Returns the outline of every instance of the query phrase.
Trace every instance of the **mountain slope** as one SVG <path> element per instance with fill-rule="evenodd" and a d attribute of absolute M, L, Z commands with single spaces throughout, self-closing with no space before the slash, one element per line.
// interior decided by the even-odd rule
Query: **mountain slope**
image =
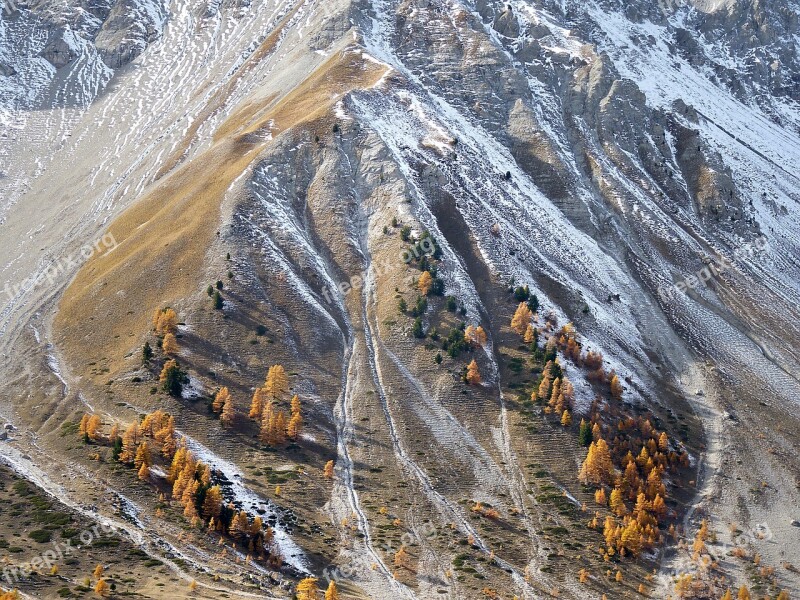
<path fill-rule="evenodd" d="M 232 595 L 256 585 L 280 597 L 303 572 L 337 580 L 347 597 L 544 597 L 639 597 L 639 587 L 656 597 L 678 592 L 674 577 L 692 573 L 695 597 L 721 597 L 723 588 L 748 584 L 756 593 L 800 592 L 793 507 L 797 505 L 798 251 L 797 6 L 787 2 L 690 3 L 670 7 L 643 2 L 289 1 L 248 4 L 223 2 L 200 6 L 130 2 L 58 7 L 36 2 L 12 14 L 0 27 L 0 115 L 9 126 L 0 165 L 5 246 L 1 262 L 8 292 L 2 337 L 12 400 L 0 412 L 28 434 L 11 442 L 48 472 L 67 468 L 66 494 L 86 502 L 92 471 L 138 506 L 142 525 L 182 552 L 185 568 L 202 582 L 219 572 Z M 269 518 L 285 568 L 214 551 L 217 534 L 183 533 L 174 512 L 109 458 L 96 464 L 91 451 L 61 435 L 85 411 L 125 424 L 159 408 L 171 413 L 189 448 L 231 482 L 230 499 Z M 576 441 L 580 418 L 598 422 L 615 449 L 643 441 L 626 423 L 650 420 L 688 464 L 665 471 L 669 499 L 660 541 L 637 559 L 599 556 L 603 533 L 585 526 L 600 506 L 576 477 L 587 452 Z M 297 443 L 270 449 L 258 442 L 258 424 L 247 418 L 251 396 L 273 364 L 285 365 L 292 391 L 302 397 L 305 431 Z M 161 350 L 149 367 L 140 360 L 144 341 L 157 345 L 149 317 L 168 305 L 179 315 L 177 360 L 190 376 L 181 398 L 160 391 Z M 546 403 L 531 402 L 553 343 L 574 389 L 572 425 L 559 426 Z M 537 296 L 540 348 L 534 352 L 510 327 L 518 284 Z M 462 322 L 484 328 L 487 343 L 453 357 L 442 350 L 442 340 Z M 397 310 L 400 298 L 412 309 L 426 260 L 432 262 L 443 296 L 430 295 L 419 319 Z M 705 542 L 720 571 L 707 572 L 675 538 L 693 539 L 703 517 L 716 537 Z M 233 426 L 221 426 L 206 405 L 222 385 L 232 391 L 237 415 Z M 587 349 L 602 353 L 602 370 L 623 382 L 622 398 L 593 372 Z M 114 248 L 64 261 L 106 234 Z M 474 358 L 482 385 L 465 385 L 460 376 Z M 419 261 L 419 247 L 435 239 L 436 254 Z M 751 561 L 755 554 L 776 573 L 760 574 Z M 333 480 L 322 475 L 328 460 L 336 462 Z M 745 561 L 725 552 L 741 545 Z M 584 350 L 570 355 L 567 337 Z M 219 287 L 222 310 L 209 298 Z"/>

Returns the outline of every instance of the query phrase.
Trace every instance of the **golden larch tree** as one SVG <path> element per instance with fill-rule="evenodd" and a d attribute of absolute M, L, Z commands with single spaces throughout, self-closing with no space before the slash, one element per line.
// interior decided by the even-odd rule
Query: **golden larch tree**
<path fill-rule="evenodd" d="M 270 367 L 264 386 L 266 394 L 272 399 L 275 400 L 279 399 L 282 395 L 288 392 L 289 386 L 288 376 L 283 366 L 278 364 Z"/>
<path fill-rule="evenodd" d="M 548 403 L 548 407 L 552 410 L 556 410 L 559 405 L 563 405 L 563 399 L 561 396 L 561 378 L 557 377 L 553 382 L 552 387 L 550 398 Z"/>
<path fill-rule="evenodd" d="M 171 356 L 178 354 L 179 350 L 179 346 L 175 335 L 171 333 L 167 333 L 164 337 L 162 343 L 162 349 L 165 354 Z"/>
<path fill-rule="evenodd" d="M 143 481 L 149 480 L 150 475 L 150 469 L 147 464 L 143 462 L 138 470 L 138 478 Z"/>
<path fill-rule="evenodd" d="M 533 343 L 537 336 L 537 332 L 535 328 L 529 323 L 526 329 L 524 334 L 523 341 L 527 344 Z"/>
<path fill-rule="evenodd" d="M 175 439 L 175 422 L 174 417 L 170 415 L 170 416 L 164 420 L 166 421 L 162 428 L 155 432 L 154 436 L 155 440 L 161 444 L 161 452 L 163 456 L 171 459 L 175 453 L 177 448 L 177 443 Z"/>
<path fill-rule="evenodd" d="M 614 472 L 613 464 L 611 460 L 610 453 L 607 443 L 601 438 L 596 442 L 590 444 L 587 456 L 583 463 L 579 473 L 579 479 L 581 483 L 599 485 L 603 483 L 610 483 Z"/>
<path fill-rule="evenodd" d="M 542 379 L 534 397 L 532 394 L 532 400 L 546 401 L 550 398 L 553 379 L 552 373 L 554 366 L 553 361 L 548 361 L 545 366 L 542 375 Z"/>
<path fill-rule="evenodd" d="M 232 395 L 228 394 L 224 401 L 221 411 L 220 419 L 223 426 L 229 427 L 232 426 L 235 420 L 235 408 Z"/>
<path fill-rule="evenodd" d="M 230 393 L 227 387 L 222 387 L 217 393 L 212 404 L 212 410 L 216 413 L 221 413 L 222 410 L 225 403 L 230 397 Z"/>
<path fill-rule="evenodd" d="M 323 472 L 324 477 L 327 479 L 333 479 L 334 475 L 334 470 L 335 464 L 333 460 L 329 460 L 325 465 Z"/>
<path fill-rule="evenodd" d="M 303 421 L 302 416 L 299 412 L 292 415 L 287 426 L 287 434 L 288 438 L 294 441 L 298 439 L 303 427 Z"/>
<path fill-rule="evenodd" d="M 99 579 L 94 588 L 94 593 L 101 597 L 105 597 L 109 595 L 110 588 L 107 582 L 103 579 Z"/>
<path fill-rule="evenodd" d="M 476 385 L 480 384 L 481 380 L 479 369 L 477 362 L 473 359 L 468 365 L 466 374 L 465 378 L 468 384 L 472 385 Z"/>
<path fill-rule="evenodd" d="M 134 459 L 134 465 L 137 470 L 141 468 L 142 464 L 146 464 L 148 467 L 152 465 L 151 455 L 147 441 L 143 441 L 138 445 Z"/>
<path fill-rule="evenodd" d="M 611 394 L 615 399 L 620 400 L 623 394 L 623 387 L 618 376 L 614 372 L 611 376 L 610 383 Z"/>
<path fill-rule="evenodd" d="M 287 436 L 292 440 L 296 441 L 301 433 L 303 425 L 302 410 L 302 404 L 298 395 L 293 395 L 291 402 L 291 415 L 287 427 Z"/>
<path fill-rule="evenodd" d="M 257 420 L 261 420 L 266 402 L 266 393 L 264 388 L 260 387 L 255 390 L 251 403 L 249 414 L 249 418 Z"/>
<path fill-rule="evenodd" d="M 81 419 L 79 426 L 79 433 L 81 437 L 87 436 L 88 423 L 90 419 L 90 415 L 84 414 Z"/>
<path fill-rule="evenodd" d="M 317 584 L 318 580 L 317 578 L 310 577 L 303 579 L 297 584 L 296 591 L 297 600 L 319 600 L 319 589 Z"/>
<path fill-rule="evenodd" d="M 605 506 L 607 502 L 607 497 L 604 489 L 601 487 L 596 490 L 595 495 L 595 502 L 601 506 Z"/>
<path fill-rule="evenodd" d="M 532 320 L 533 314 L 525 302 L 520 302 L 511 321 L 511 328 L 517 333 L 523 337 Z"/>
<path fill-rule="evenodd" d="M 623 500 L 623 494 L 619 488 L 615 487 L 612 491 L 609 500 L 609 507 L 613 513 L 619 517 L 626 515 L 628 511 Z"/>
<path fill-rule="evenodd" d="M 88 419 L 86 426 L 86 434 L 91 440 L 96 441 L 99 439 L 99 430 L 102 424 L 101 417 L 95 414 Z"/>
<path fill-rule="evenodd" d="M 409 555 L 405 548 L 405 546 L 401 546 L 399 550 L 395 553 L 394 558 L 394 565 L 399 568 L 403 568 L 407 563 L 409 559 Z"/>
<path fill-rule="evenodd" d="M 140 439 L 139 422 L 134 422 L 124 431 L 122 438 L 122 452 L 120 453 L 119 460 L 125 463 L 132 463 L 136 455 Z"/>
<path fill-rule="evenodd" d="M 737 596 L 738 600 L 751 600 L 751 595 L 747 586 L 746 585 L 742 585 L 739 589 L 738 594 Z"/>
<path fill-rule="evenodd" d="M 153 321 L 154 321 L 154 327 L 157 334 L 161 335 L 177 333 L 178 327 L 178 317 L 176 311 L 170 308 L 167 308 L 162 310 L 156 311 Z"/>
<path fill-rule="evenodd" d="M 335 581 L 331 581 L 325 593 L 325 600 L 339 600 L 338 590 Z"/>
<path fill-rule="evenodd" d="M 428 271 L 423 271 L 418 281 L 417 285 L 418 289 L 423 296 L 428 296 L 433 284 L 433 278 Z"/>
<path fill-rule="evenodd" d="M 223 502 L 222 492 L 220 486 L 216 485 L 208 489 L 202 506 L 202 512 L 204 517 L 209 518 L 218 518 L 221 513 Z"/>

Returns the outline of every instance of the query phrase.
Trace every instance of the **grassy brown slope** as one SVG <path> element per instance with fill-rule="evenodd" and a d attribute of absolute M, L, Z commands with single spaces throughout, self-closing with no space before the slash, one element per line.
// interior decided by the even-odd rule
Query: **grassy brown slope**
<path fill-rule="evenodd" d="M 220 206 L 230 185 L 245 171 L 268 142 L 267 137 L 249 135 L 269 124 L 273 134 L 298 126 L 329 110 L 338 95 L 354 88 L 374 85 L 385 70 L 348 52 L 333 57 L 306 81 L 278 102 L 252 103 L 232 116 L 219 130 L 214 146 L 170 176 L 111 225 L 110 230 L 119 244 L 115 251 L 94 258 L 81 270 L 65 293 L 55 323 L 56 340 L 67 356 L 81 359 L 71 361 L 79 374 L 87 374 L 77 363 L 102 365 L 112 375 L 121 369 L 121 359 L 131 350 L 130 341 L 149 329 L 149 316 L 157 308 L 188 295 L 203 285 L 197 275 L 203 272 L 206 253 L 213 240 L 220 221 Z"/>

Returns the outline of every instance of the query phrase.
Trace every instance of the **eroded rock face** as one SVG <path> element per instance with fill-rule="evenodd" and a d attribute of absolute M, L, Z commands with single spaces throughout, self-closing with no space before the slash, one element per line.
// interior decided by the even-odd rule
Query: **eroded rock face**
<path fill-rule="evenodd" d="M 38 0 L 24 5 L 20 3 L 8 23 L 0 50 L 4 66 L 3 73 L 22 73 L 26 82 L 19 87 L 8 87 L 0 91 L 6 102 L 21 108 L 32 108 L 50 103 L 65 103 L 67 95 L 71 104 L 86 104 L 94 100 L 111 79 L 114 71 L 133 60 L 161 35 L 167 19 L 167 7 L 161 0 L 85 0 L 65 3 L 53 0 Z M 57 78 L 56 72 L 70 65 L 78 67 L 72 81 L 60 85 L 73 86 L 75 81 L 79 82 L 79 88 L 63 95 L 52 85 Z M 43 58 L 53 69 L 43 71 L 36 58 Z"/>
<path fill-rule="evenodd" d="M 115 69 L 133 60 L 152 42 L 159 36 L 166 22 L 167 16 L 167 9 L 162 0 L 118 0 L 114 5 L 96 37 L 96 46 L 105 63 Z"/>

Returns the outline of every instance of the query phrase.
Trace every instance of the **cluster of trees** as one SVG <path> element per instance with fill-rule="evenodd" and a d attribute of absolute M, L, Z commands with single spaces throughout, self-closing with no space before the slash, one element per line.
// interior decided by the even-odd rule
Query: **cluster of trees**
<path fill-rule="evenodd" d="M 660 529 L 668 516 L 666 487 L 663 481 L 666 472 L 688 466 L 688 455 L 672 448 L 666 432 L 656 430 L 646 416 L 633 417 L 622 415 L 619 406 L 606 406 L 603 411 L 607 417 L 618 418 L 614 426 L 604 426 L 600 411 L 602 398 L 599 394 L 592 405 L 588 419 L 582 418 L 577 432 L 580 444 L 589 448 L 578 474 L 580 483 L 595 488 L 595 501 L 606 510 L 605 520 L 599 510 L 588 525 L 596 530 L 602 528 L 605 540 L 605 555 L 607 559 L 616 554 L 634 556 L 660 542 L 662 538 Z M 559 329 L 556 315 L 549 313 L 541 332 L 532 325 L 538 320 L 528 288 L 518 287 L 512 291 L 518 304 L 510 324 L 511 329 L 524 340 L 534 354 L 545 363 L 541 377 L 531 394 L 531 400 L 544 405 L 544 413 L 558 416 L 563 427 L 571 427 L 575 392 L 560 363 L 559 352 L 576 366 L 587 370 L 587 379 L 605 387 L 610 398 L 620 404 L 625 389 L 615 371 L 605 372 L 602 354 L 590 350 L 584 353 L 573 326 L 570 322 Z M 539 348 L 539 338 L 542 333 L 547 337 L 543 350 Z"/>
<path fill-rule="evenodd" d="M 677 598 L 704 598 L 719 597 L 723 600 L 733 600 L 734 591 L 729 587 L 730 581 L 724 574 L 720 573 L 718 559 L 710 554 L 706 544 L 710 536 L 708 522 L 704 519 L 701 523 L 691 544 L 684 547 L 691 552 L 691 559 L 697 566 L 693 573 L 687 573 L 676 578 L 674 582 L 674 589 Z M 777 585 L 775 574 L 775 568 L 763 565 L 760 555 L 756 553 L 752 556 L 752 567 L 748 567 L 748 571 L 757 569 L 757 575 L 761 579 L 760 584 L 767 585 L 772 589 L 776 589 Z M 750 600 L 752 595 L 746 585 L 741 585 L 736 596 L 737 600 Z M 741 559 L 750 559 L 747 550 L 742 546 L 737 546 L 730 554 Z M 790 600 L 789 592 L 782 589 L 776 596 L 776 600 Z M 767 600 L 770 596 L 764 594 L 763 598 Z M 732 533 L 737 529 L 732 524 Z"/>
<path fill-rule="evenodd" d="M 102 434 L 97 415 L 84 415 L 80 424 L 80 435 L 96 442 L 105 441 L 112 445 L 114 459 L 135 469 L 142 480 L 151 480 L 150 470 L 156 452 L 171 462 L 165 481 L 172 486 L 171 497 L 183 507 L 183 514 L 195 527 L 205 524 L 209 530 L 225 534 L 245 544 L 250 550 L 262 557 L 266 554 L 272 566 L 280 567 L 281 558 L 273 551 L 269 551 L 273 537 L 272 532 L 258 516 L 253 517 L 244 511 L 237 511 L 231 503 L 225 503 L 221 486 L 213 482 L 213 475 L 209 466 L 198 460 L 188 448 L 184 439 L 177 440 L 174 417 L 159 409 L 144 416 L 141 422 L 134 421 L 123 432 L 116 422 L 107 436 Z"/>
<path fill-rule="evenodd" d="M 572 425 L 572 414 L 574 402 L 574 387 L 561 369 L 558 358 L 554 358 L 546 363 L 538 387 L 531 393 L 531 399 L 535 402 L 545 403 L 545 414 L 554 414 L 560 418 L 562 425 L 567 426 Z"/>
<path fill-rule="evenodd" d="M 209 285 L 207 289 L 207 295 L 212 299 L 213 305 L 214 310 L 222 310 L 224 305 L 224 301 L 222 297 L 221 292 L 224 288 L 224 283 L 220 280 L 218 280 L 215 285 L 216 286 Z M 229 278 L 233 275 L 229 270 Z"/>
<path fill-rule="evenodd" d="M 175 357 L 180 351 L 177 339 L 178 323 L 178 315 L 174 309 L 167 307 L 156 310 L 153 316 L 153 329 L 158 339 L 158 346 L 163 352 L 165 359 L 159 378 L 163 391 L 175 397 L 180 397 L 183 387 L 188 381 L 188 376 L 180 367 Z M 149 365 L 154 356 L 153 348 L 147 340 L 142 349 L 142 361 L 143 365 Z"/>
<path fill-rule="evenodd" d="M 102 422 L 99 416 L 94 414 L 84 414 L 79 425 L 79 432 L 85 442 L 108 443 L 112 448 L 112 458 L 117 461 L 134 467 L 142 480 L 150 478 L 150 467 L 152 463 L 152 446 L 167 458 L 171 458 L 176 448 L 174 417 L 158 409 L 156 412 L 146 415 L 141 423 L 133 422 L 120 434 L 120 424 L 114 422 L 108 435 L 101 433 Z M 145 438 L 150 438 L 150 442 Z"/>
<path fill-rule="evenodd" d="M 299 396 L 295 395 L 291 398 L 289 415 L 277 405 L 288 397 L 289 387 L 288 375 L 282 365 L 273 365 L 269 370 L 263 386 L 256 389 L 252 399 L 249 416 L 260 424 L 260 437 L 263 442 L 273 447 L 283 446 L 288 440 L 297 440 L 303 428 L 302 405 Z"/>
<path fill-rule="evenodd" d="M 166 481 L 172 485 L 172 499 L 179 502 L 184 509 L 183 514 L 196 527 L 203 525 L 210 531 L 229 536 L 246 547 L 250 553 L 267 560 L 272 567 L 277 568 L 282 564 L 282 559 L 272 546 L 274 535 L 272 530 L 264 524 L 258 515 L 253 516 L 243 510 L 239 510 L 231 503 L 225 503 L 221 486 L 213 482 L 213 475 L 208 465 L 198 461 L 182 440 L 173 458 Z"/>
<path fill-rule="evenodd" d="M 589 442 L 588 453 L 578 473 L 579 481 L 585 485 L 595 487 L 595 501 L 608 510 L 603 527 L 607 557 L 616 553 L 637 555 L 644 549 L 650 548 L 663 540 L 660 530 L 669 514 L 666 504 L 667 490 L 663 480 L 667 471 L 676 471 L 688 465 L 688 455 L 684 452 L 679 453 L 672 449 L 666 432 L 656 430 L 645 416 L 620 418 L 613 429 L 604 427 L 599 417 L 599 399 L 593 403 L 590 421 L 582 419 L 579 434 L 582 443 Z M 598 529 L 601 516 L 598 511 L 590 522 L 590 527 Z M 670 525 L 670 533 L 674 535 L 674 525 Z"/>
<path fill-rule="evenodd" d="M 297 600 L 321 600 L 322 596 L 318 584 L 318 578 L 309 577 L 301 580 L 296 587 L 296 596 Z M 338 590 L 335 582 L 331 580 L 324 594 L 324 600 L 339 600 Z"/>

